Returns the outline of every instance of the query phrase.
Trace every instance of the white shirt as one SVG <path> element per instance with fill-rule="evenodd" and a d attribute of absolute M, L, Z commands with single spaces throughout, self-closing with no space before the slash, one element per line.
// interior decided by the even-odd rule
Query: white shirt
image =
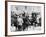
<path fill-rule="evenodd" d="M 37 17 L 37 21 L 39 24 L 39 18 L 41 17 Z"/>
<path fill-rule="evenodd" d="M 17 25 L 22 25 L 23 21 L 23 19 L 21 18 L 17 18 L 17 21 L 20 23 Z"/>

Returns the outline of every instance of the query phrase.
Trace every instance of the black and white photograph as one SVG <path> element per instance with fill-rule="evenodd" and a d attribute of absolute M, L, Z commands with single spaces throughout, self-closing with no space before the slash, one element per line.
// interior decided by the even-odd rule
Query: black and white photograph
<path fill-rule="evenodd" d="M 8 35 L 13 35 L 26 34 L 31 34 L 44 33 L 44 4 L 40 4 L 32 3 L 24 3 L 12 2 L 8 2 L 8 8 L 7 6 L 8 10 Z"/>
<path fill-rule="evenodd" d="M 11 28 L 12 26 L 11 31 L 15 32 L 13 31 L 30 31 L 28 30 L 32 31 L 31 30 L 37 30 L 42 28 L 40 28 L 41 26 L 41 16 L 40 11 L 41 13 L 41 7 L 39 6 L 26 6 L 16 5 L 12 5 L 11 8 Z M 38 29 L 36 29 L 36 28 L 37 28 Z"/>

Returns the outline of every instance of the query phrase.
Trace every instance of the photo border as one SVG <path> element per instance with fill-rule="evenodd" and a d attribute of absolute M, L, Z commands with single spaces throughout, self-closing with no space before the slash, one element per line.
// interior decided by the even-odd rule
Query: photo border
<path fill-rule="evenodd" d="M 45 34 L 45 3 L 41 2 L 33 2 L 21 1 L 5 1 L 5 36 L 22 36 L 33 35 L 38 35 Z M 7 5 L 8 2 L 16 2 L 27 3 L 33 3 L 40 4 L 44 4 L 44 33 L 40 33 L 34 34 L 28 34 L 16 35 L 7 35 L 7 25 L 8 23 L 7 24 L 7 20 L 8 22 L 7 17 L 8 19 L 7 14 L 8 16 L 7 11 L 7 7 L 8 3 Z"/>

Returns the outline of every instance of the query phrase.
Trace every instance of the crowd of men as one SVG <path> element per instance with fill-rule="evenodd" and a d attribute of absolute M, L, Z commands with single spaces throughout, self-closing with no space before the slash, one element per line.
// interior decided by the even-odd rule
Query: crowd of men
<path fill-rule="evenodd" d="M 41 26 L 41 18 L 39 14 L 37 13 L 33 13 L 30 15 L 26 15 L 25 11 L 23 14 L 16 15 L 18 14 L 11 15 L 11 26 L 14 26 L 16 29 L 16 31 L 23 31 L 30 26 L 35 26 L 33 27 L 40 26 Z"/>

